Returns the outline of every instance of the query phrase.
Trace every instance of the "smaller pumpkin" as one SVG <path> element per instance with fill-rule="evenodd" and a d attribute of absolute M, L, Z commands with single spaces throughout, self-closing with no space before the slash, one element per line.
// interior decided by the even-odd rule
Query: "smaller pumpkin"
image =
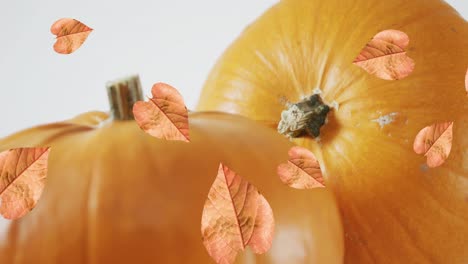
<path fill-rule="evenodd" d="M 90 112 L 66 121 L 44 125 L 22 131 L 0 140 L 0 151 L 21 147 L 51 146 L 47 183 L 41 198 L 35 208 L 23 218 L 0 225 L 0 263 L 18 264 L 87 263 L 213 263 L 203 246 L 200 229 L 203 207 L 221 161 L 256 186 L 272 207 L 276 225 L 272 248 L 265 255 L 253 255 L 248 249 L 237 256 L 238 263 L 341 263 L 344 254 L 340 218 L 333 196 L 327 189 L 299 190 L 290 188 L 282 183 L 276 173 L 277 166 L 286 160 L 290 143 L 274 132 L 240 116 L 213 112 L 189 113 L 191 143 L 159 140 L 143 132 L 132 118 L 132 105 L 142 98 L 138 80 L 130 77 L 109 85 L 111 116 L 102 112 Z"/>

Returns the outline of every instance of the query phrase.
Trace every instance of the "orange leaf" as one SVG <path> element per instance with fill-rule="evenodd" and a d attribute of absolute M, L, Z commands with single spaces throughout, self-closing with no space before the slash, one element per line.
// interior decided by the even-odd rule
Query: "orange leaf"
<path fill-rule="evenodd" d="M 135 119 L 142 130 L 155 137 L 170 140 L 179 140 L 189 142 L 189 134 L 188 113 L 181 95 L 174 87 L 164 83 L 155 83 L 152 88 L 152 93 L 153 97 L 147 102 L 140 101 L 135 104 L 133 108 Z"/>
<path fill-rule="evenodd" d="M 247 182 L 240 176 L 222 164 L 220 164 L 217 176 L 209 192 L 203 211 L 201 229 L 203 238 L 203 242 L 209 254 L 217 263 L 228 264 L 234 262 L 238 251 L 244 250 L 246 246 L 250 246 L 253 252 L 259 254 L 265 253 L 271 246 L 273 238 L 274 228 L 274 220 L 272 210 L 265 198 L 259 193 L 256 187 Z"/>
<path fill-rule="evenodd" d="M 448 157 L 451 150 L 452 144 L 452 134 L 453 122 L 445 122 L 428 126 L 424 128 L 419 132 L 415 138 L 414 145 L 413 144 L 414 151 L 418 154 L 424 154 L 427 158 L 427 165 L 432 168 L 437 167 L 443 164 Z"/>
<path fill-rule="evenodd" d="M 406 77 L 414 70 L 415 62 L 409 57 L 408 57 L 405 50 L 409 43 L 409 37 L 403 32 L 396 30 L 384 30 L 377 34 L 363 49 L 353 63 L 367 71 L 369 73 L 386 80 L 398 80 Z"/>
<path fill-rule="evenodd" d="M 79 48 L 84 42 L 93 29 L 90 28 L 79 21 L 71 18 L 63 18 L 58 20 L 51 26 L 51 30 L 52 34 L 56 35 L 57 42 L 54 45 L 54 49 L 57 53 L 64 54 L 69 54 L 73 52 Z"/>
<path fill-rule="evenodd" d="M 277 170 L 280 178 L 284 183 L 291 187 L 299 189 L 310 189 L 320 187 L 325 187 L 323 178 L 319 163 L 312 152 L 305 148 L 297 146 L 293 146 L 288 152 L 289 158 L 288 162 L 283 164 L 279 165 Z"/>
<path fill-rule="evenodd" d="M 45 183 L 47 172 L 47 162 L 50 148 L 19 148 L 5 151 L 0 153 L 0 212 L 6 219 L 16 219 L 23 216 L 34 208 L 42 193 Z"/>

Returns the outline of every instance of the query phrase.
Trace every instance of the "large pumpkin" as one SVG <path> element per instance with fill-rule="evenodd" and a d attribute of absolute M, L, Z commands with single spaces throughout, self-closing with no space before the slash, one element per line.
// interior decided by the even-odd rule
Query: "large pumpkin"
<path fill-rule="evenodd" d="M 319 140 L 303 134 L 293 135 L 293 141 L 312 150 L 319 160 L 327 186 L 337 197 L 342 215 L 345 233 L 345 263 L 468 263 L 468 101 L 464 82 L 468 64 L 468 26 L 465 20 L 445 2 L 438 0 L 395 0 L 391 1 L 371 0 L 282 0 L 249 26 L 226 51 L 215 66 L 206 82 L 197 110 L 217 110 L 244 115 L 276 128 L 281 121 L 281 112 L 317 92 L 315 100 L 331 106 L 327 122 L 321 127 Z M 401 31 L 409 36 L 407 54 L 415 63 L 414 71 L 407 77 L 399 80 L 383 80 L 367 72 L 353 63 L 367 43 L 378 33 L 390 29 Z M 429 169 L 425 164 L 425 157 L 414 152 L 413 143 L 418 132 L 426 126 L 453 120 L 453 145 L 449 157 L 442 166 Z M 327 111 L 317 115 L 316 124 L 320 124 Z"/>
<path fill-rule="evenodd" d="M 8 222 L 4 219 L 0 226 L 0 263 L 16 264 L 85 263 L 213 263 L 202 243 L 201 230 L 202 211 L 210 188 L 216 176 L 220 161 L 256 186 L 269 202 L 273 210 L 276 227 L 272 248 L 265 255 L 255 255 L 248 251 L 238 256 L 237 263 L 334 263 L 341 263 L 344 254 L 339 213 L 332 194 L 326 189 L 307 191 L 295 190 L 284 185 L 276 175 L 276 168 L 279 163 L 286 161 L 290 143 L 271 131 L 243 117 L 219 113 L 191 113 L 189 117 L 191 143 L 177 142 L 157 139 L 143 132 L 134 120 L 121 120 L 131 118 L 132 106 L 141 93 L 129 90 L 135 88 L 135 81 L 131 79 L 121 81 L 111 86 L 111 100 L 114 118 L 103 112 L 86 113 L 68 121 L 44 125 L 25 130 L 0 140 L 0 151 L 21 147 L 51 146 L 47 182 L 43 193 L 36 207 L 21 219 Z"/>

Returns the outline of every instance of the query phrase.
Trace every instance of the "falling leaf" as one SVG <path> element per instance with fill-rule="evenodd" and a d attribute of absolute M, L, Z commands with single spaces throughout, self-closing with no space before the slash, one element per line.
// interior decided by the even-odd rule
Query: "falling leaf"
<path fill-rule="evenodd" d="M 283 164 L 279 165 L 277 170 L 280 178 L 284 183 L 291 187 L 299 189 L 308 189 L 320 187 L 325 187 L 323 178 L 319 163 L 312 152 L 305 148 L 297 146 L 293 146 L 288 152 L 289 158 L 288 162 Z"/>
<path fill-rule="evenodd" d="M 6 219 L 17 219 L 23 216 L 34 208 L 42 193 L 45 183 L 47 172 L 47 162 L 50 148 L 19 148 L 5 151 L 0 153 L 0 212 Z"/>
<path fill-rule="evenodd" d="M 222 164 L 220 164 L 217 176 L 209 192 L 203 211 L 201 228 L 204 245 L 212 258 L 219 264 L 229 264 L 234 262 L 238 251 L 243 251 L 248 245 L 256 255 L 264 253 L 271 247 L 273 238 L 274 228 L 274 220 L 272 210 L 265 198 L 259 193 L 255 186 L 246 181 L 240 176 Z"/>
<path fill-rule="evenodd" d="M 409 37 L 403 32 L 396 30 L 384 30 L 377 34 L 363 49 L 353 63 L 367 71 L 369 73 L 386 80 L 398 80 L 406 77 L 414 70 L 415 64 L 413 60 L 409 57 L 407 55 L 405 50 L 409 43 Z"/>
<path fill-rule="evenodd" d="M 142 130 L 155 137 L 168 140 L 179 140 L 189 142 L 189 134 L 188 113 L 181 95 L 174 87 L 164 83 L 155 83 L 152 88 L 152 92 L 153 98 L 150 98 L 149 102 L 138 101 L 133 108 L 135 119 Z"/>
<path fill-rule="evenodd" d="M 82 45 L 89 35 L 93 29 L 90 28 L 84 24 L 77 20 L 70 18 L 63 18 L 58 20 L 52 25 L 51 30 L 52 34 L 56 35 L 56 42 L 54 45 L 54 49 L 57 53 L 64 54 L 69 54 L 75 51 Z"/>
<path fill-rule="evenodd" d="M 419 132 L 415 138 L 414 145 L 413 144 L 414 151 L 418 154 L 424 154 L 427 158 L 427 163 L 428 167 L 432 168 L 437 167 L 443 164 L 448 157 L 450 153 L 452 145 L 452 134 L 453 122 L 446 122 L 444 123 L 440 123 L 425 127 Z"/>

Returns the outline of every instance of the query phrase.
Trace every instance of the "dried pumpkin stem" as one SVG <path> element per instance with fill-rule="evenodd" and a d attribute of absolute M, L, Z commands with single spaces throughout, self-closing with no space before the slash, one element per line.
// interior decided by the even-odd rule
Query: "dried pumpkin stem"
<path fill-rule="evenodd" d="M 138 101 L 142 101 L 143 98 L 140 80 L 138 75 L 135 75 L 113 81 L 106 83 L 107 90 L 110 106 L 110 110 L 113 120 L 134 120 L 133 111 L 133 105 Z"/>
<path fill-rule="evenodd" d="M 284 110 L 281 114 L 281 120 L 278 126 L 278 132 L 291 138 L 300 137 L 304 135 L 308 135 L 314 138 L 318 137 L 320 134 L 320 129 L 325 123 L 326 118 L 331 108 L 323 102 L 318 94 L 315 94 L 297 103 L 290 105 L 288 109 Z"/>

